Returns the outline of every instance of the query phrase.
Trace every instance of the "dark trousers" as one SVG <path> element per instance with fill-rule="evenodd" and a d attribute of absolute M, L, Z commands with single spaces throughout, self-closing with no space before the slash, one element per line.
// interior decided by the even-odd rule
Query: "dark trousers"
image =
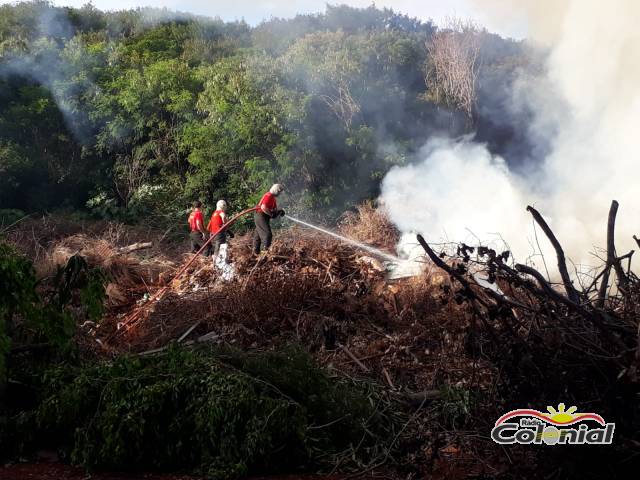
<path fill-rule="evenodd" d="M 191 253 L 197 253 L 201 249 L 205 242 L 203 238 L 202 233 L 198 231 L 194 231 L 190 233 Z M 209 244 L 205 250 L 201 253 L 205 256 L 209 256 L 211 251 L 211 245 Z"/>
<path fill-rule="evenodd" d="M 257 211 L 254 213 L 255 231 L 253 237 L 253 249 L 254 253 L 259 254 L 261 250 L 261 244 L 265 250 L 268 250 L 272 241 L 272 231 L 270 225 L 270 217 L 261 211 Z"/>
<path fill-rule="evenodd" d="M 224 231 L 219 233 L 214 236 L 212 242 L 211 242 L 213 254 L 214 256 L 218 255 L 220 248 L 221 244 L 226 244 L 226 231 L 225 233 Z"/>

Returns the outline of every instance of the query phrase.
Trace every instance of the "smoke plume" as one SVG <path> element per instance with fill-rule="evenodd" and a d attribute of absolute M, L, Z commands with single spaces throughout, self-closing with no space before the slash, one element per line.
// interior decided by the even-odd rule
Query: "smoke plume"
<path fill-rule="evenodd" d="M 27 78 L 47 89 L 58 108 L 69 131 L 80 144 L 87 144 L 90 140 L 90 134 L 88 130 L 87 113 L 81 108 L 79 99 L 69 93 L 74 89 L 77 97 L 80 92 L 96 92 L 97 88 L 90 78 L 75 78 L 81 71 L 81 67 L 73 64 L 65 57 L 65 51 L 59 49 L 57 42 L 68 42 L 74 35 L 74 29 L 66 15 L 48 4 L 38 5 L 38 22 L 33 34 L 35 39 L 30 48 L 36 51 L 10 50 L 0 53 L 0 79 L 6 79 L 15 76 Z M 67 47 L 81 48 L 80 41 L 72 45 L 67 43 Z"/>
<path fill-rule="evenodd" d="M 518 259 L 523 261 L 538 249 L 531 220 L 524 208 L 533 204 L 542 212 L 575 264 L 599 264 L 593 255 L 605 247 L 607 213 L 612 199 L 620 201 L 616 232 L 618 255 L 633 249 L 632 235 L 640 232 L 639 178 L 636 170 L 640 139 L 637 130 L 640 123 L 640 32 L 636 24 L 640 14 L 640 3 L 634 0 L 614 0 L 604 5 L 597 0 L 532 1 L 492 2 L 506 22 L 510 11 L 526 12 L 533 40 L 549 46 L 550 50 L 544 81 L 551 87 L 547 98 L 560 101 L 540 101 L 547 94 L 539 89 L 540 81 L 528 84 L 523 78 L 517 90 L 534 109 L 535 117 L 531 127 L 537 129 L 536 135 L 551 145 L 549 151 L 539 163 L 519 173 L 510 172 L 501 158 L 492 156 L 484 145 L 472 143 L 469 139 L 432 141 L 423 150 L 419 161 L 409 166 L 392 169 L 383 181 L 382 200 L 403 232 L 420 231 L 432 242 L 469 240 L 470 235 L 488 243 L 500 235 L 508 244 Z M 538 232 L 539 243 L 546 255 L 550 255 L 546 239 Z M 503 92 L 506 98 L 514 92 Z"/>

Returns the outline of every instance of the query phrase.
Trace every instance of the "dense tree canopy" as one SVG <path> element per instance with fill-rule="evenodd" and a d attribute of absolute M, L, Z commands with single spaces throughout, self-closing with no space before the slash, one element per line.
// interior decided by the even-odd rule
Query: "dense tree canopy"
<path fill-rule="evenodd" d="M 500 105 L 494 88 L 481 89 L 483 80 L 506 87 L 524 61 L 522 44 L 477 30 L 480 52 L 477 103 L 471 125 L 464 113 L 437 99 L 426 72 L 429 61 L 427 44 L 438 31 L 435 26 L 385 9 L 328 6 L 325 13 L 270 20 L 255 26 L 152 9 L 102 13 L 89 4 L 80 9 L 55 7 L 44 1 L 0 6 L 0 207 L 36 211 L 67 207 L 125 219 L 145 214 L 168 218 L 182 211 L 196 197 L 211 205 L 217 198 L 226 198 L 235 210 L 251 205 L 266 186 L 276 180 L 287 185 L 291 203 L 299 209 L 321 211 L 328 217 L 356 202 L 376 196 L 380 179 L 391 166 L 406 162 L 433 134 L 457 135 L 476 131 L 488 138 L 499 138 L 490 148 L 508 153 L 516 134 L 493 120 Z"/>

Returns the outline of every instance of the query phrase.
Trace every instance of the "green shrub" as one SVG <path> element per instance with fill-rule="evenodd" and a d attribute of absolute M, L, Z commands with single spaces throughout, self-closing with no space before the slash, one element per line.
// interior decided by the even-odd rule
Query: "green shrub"
<path fill-rule="evenodd" d="M 0 209 L 0 231 L 3 226 L 10 225 L 15 223 L 26 217 L 26 213 L 21 210 L 15 209 Z"/>
<path fill-rule="evenodd" d="M 458 429 L 463 427 L 469 420 L 476 400 L 472 391 L 462 387 L 448 386 L 443 389 L 443 399 L 440 405 L 440 416 L 447 427 L 453 429 Z"/>
<path fill-rule="evenodd" d="M 51 354 L 58 350 L 65 350 L 74 333 L 75 323 L 73 316 L 69 312 L 69 305 L 76 300 L 85 312 L 87 317 L 97 321 L 102 317 L 105 294 L 104 284 L 105 278 L 99 270 L 89 268 L 85 260 L 78 255 L 71 257 L 66 266 L 59 269 L 50 288 L 38 288 L 38 282 L 31 262 L 8 245 L 0 242 L 0 407 L 3 402 L 3 389 L 7 376 L 7 356 L 13 343 L 24 345 L 35 343 L 46 343 L 52 345 Z"/>
<path fill-rule="evenodd" d="M 372 393 L 367 389 L 331 379 L 301 349 L 289 348 L 282 352 L 249 355 L 229 350 L 190 351 L 176 348 L 161 357 L 147 358 L 122 357 L 111 363 L 80 367 L 59 366 L 47 373 L 42 403 L 31 418 L 32 426 L 23 431 L 36 431 L 38 440 L 48 439 L 69 452 L 72 460 L 89 468 L 96 467 L 114 469 L 194 470 L 213 478 L 232 478 L 253 473 L 278 472 L 318 464 L 320 456 L 328 457 L 353 446 L 354 456 L 368 454 L 368 447 L 388 438 L 392 422 L 377 412 L 367 397 Z"/>
<path fill-rule="evenodd" d="M 85 259 L 77 254 L 69 258 L 65 267 L 59 267 L 53 282 L 54 287 L 50 294 L 48 303 L 62 313 L 73 300 L 74 293 L 78 292 L 80 303 L 86 311 L 86 315 L 90 320 L 99 321 L 102 317 L 106 292 L 104 286 L 106 279 L 102 272 L 96 268 L 90 268 Z"/>
<path fill-rule="evenodd" d="M 6 366 L 5 359 L 11 345 L 11 337 L 14 329 L 13 318 L 17 314 L 30 319 L 38 312 L 39 300 L 36 290 L 37 283 L 32 265 L 29 261 L 6 244 L 0 243 L 0 387 L 4 381 L 6 374 Z"/>

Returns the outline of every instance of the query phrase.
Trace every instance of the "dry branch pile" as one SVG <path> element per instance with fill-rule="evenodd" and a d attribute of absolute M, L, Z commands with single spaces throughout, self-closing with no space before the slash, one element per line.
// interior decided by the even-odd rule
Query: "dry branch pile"
<path fill-rule="evenodd" d="M 640 411 L 637 403 L 640 350 L 639 315 L 640 280 L 628 269 L 630 254 L 617 255 L 614 238 L 616 203 L 609 221 L 609 254 L 603 270 L 581 288 L 567 275 L 563 249 L 540 214 L 532 208 L 528 209 L 556 249 L 562 283 L 552 284 L 528 265 L 514 264 L 508 254 L 481 247 L 458 245 L 450 256 L 434 252 L 422 238 L 418 239 L 432 261 L 422 276 L 389 281 L 380 263 L 347 245 L 296 227 L 279 231 L 268 256 L 253 258 L 248 235 L 230 240 L 230 259 L 237 275 L 226 282 L 207 257 L 197 258 L 185 276 L 167 283 L 179 265 L 191 259 L 191 254 L 173 255 L 173 263 L 158 254 L 145 258 L 147 251 L 125 247 L 141 238 L 113 241 L 107 235 L 77 234 L 48 243 L 47 258 L 63 259 L 79 251 L 92 266 L 99 266 L 111 277 L 111 286 L 126 295 L 119 303 L 113 291 L 106 319 L 79 341 L 99 355 L 112 355 L 127 351 L 154 354 L 173 343 L 215 342 L 236 345 L 246 350 L 275 348 L 291 342 L 300 343 L 335 375 L 372 377 L 412 408 L 420 407 L 401 440 L 408 454 L 405 461 L 421 472 L 451 478 L 464 473 L 499 475 L 520 461 L 528 473 L 543 464 L 531 450 L 509 450 L 509 459 L 485 437 L 495 419 L 509 409 L 566 403 L 587 407 L 619 425 L 616 434 L 625 453 L 637 452 Z M 342 222 L 341 231 L 351 237 L 390 250 L 399 237 L 385 216 L 368 205 Z M 131 312 L 143 312 L 129 329 L 116 329 Z M 164 285 L 168 293 L 157 303 L 144 302 Z M 478 274 L 483 274 L 493 289 L 477 283 Z M 602 458 L 593 454 L 584 461 Z"/>
<path fill-rule="evenodd" d="M 232 344 L 247 350 L 260 350 L 277 348 L 292 342 L 302 344 L 334 375 L 373 378 L 410 408 L 431 406 L 420 414 L 420 421 L 414 420 L 403 437 L 408 449 L 418 448 L 421 453 L 405 461 L 416 465 L 428 463 L 421 449 L 438 439 L 436 450 L 450 448 L 452 434 L 439 435 L 431 405 L 449 391 L 490 391 L 497 371 L 490 363 L 467 355 L 471 312 L 452 301 L 449 278 L 442 272 L 427 269 L 422 276 L 389 282 L 377 265 L 352 247 L 298 228 L 279 232 L 268 256 L 257 259 L 250 255 L 250 238 L 242 237 L 231 240 L 230 255 L 238 276 L 232 281 L 223 281 L 209 259 L 203 257 L 196 261 L 186 276 L 171 283 L 169 291 L 160 302 L 150 307 L 128 332 L 114 329 L 122 315 L 106 319 L 100 330 L 101 337 L 112 338 L 109 348 L 154 355 L 173 342 L 185 343 L 215 342 Z M 486 453 L 473 450 L 465 462 Z"/>
<path fill-rule="evenodd" d="M 151 242 L 138 243 L 123 247 L 116 247 L 106 240 L 82 234 L 75 234 L 56 243 L 49 254 L 49 261 L 56 266 L 64 266 L 72 256 L 78 254 L 82 256 L 91 267 L 98 267 L 109 281 L 105 286 L 108 307 L 120 309 L 130 307 L 135 304 L 137 298 L 148 292 L 151 287 L 158 284 L 168 270 L 174 268 L 174 263 L 163 258 L 142 259 L 132 255 L 133 252 L 152 247 Z"/>
<path fill-rule="evenodd" d="M 640 410 L 637 399 L 640 394 L 640 317 L 639 313 L 640 281 L 628 266 L 623 269 L 623 261 L 628 260 L 634 251 L 621 256 L 616 253 L 614 235 L 617 204 L 613 201 L 608 224 L 608 259 L 601 272 L 583 287 L 579 287 L 569 276 L 562 246 L 540 213 L 532 207 L 527 208 L 555 248 L 561 283 L 554 285 L 531 266 L 512 263 L 508 252 L 500 253 L 488 248 L 459 245 L 455 254 L 448 258 L 438 254 L 419 236 L 419 241 L 433 262 L 451 277 L 455 295 L 474 313 L 469 332 L 473 340 L 469 351 L 499 368 L 497 399 L 504 404 L 504 410 L 539 405 L 552 405 L 560 399 L 569 405 L 587 406 L 617 424 L 619 459 L 626 461 L 640 453 Z M 488 288 L 476 282 L 480 271 L 493 286 Z M 592 453 L 583 459 L 587 465 L 601 457 Z M 611 272 L 615 272 L 615 286 L 611 288 Z"/>
<path fill-rule="evenodd" d="M 69 220 L 60 216 L 45 216 L 39 219 L 27 219 L 8 231 L 7 239 L 32 260 L 39 278 L 46 282 L 56 274 L 57 269 L 64 266 L 72 256 L 79 254 L 85 259 L 90 267 L 99 267 L 108 280 L 106 287 L 108 307 L 122 310 L 132 307 L 138 299 L 170 274 L 175 265 L 171 259 L 172 251 L 171 245 L 163 241 L 166 235 L 146 228 L 126 226 L 115 222 L 84 222 Z"/>
<path fill-rule="evenodd" d="M 322 362 L 343 373 L 373 375 L 394 389 L 424 390 L 437 388 L 444 383 L 466 382 L 463 371 L 473 363 L 462 355 L 468 322 L 467 314 L 452 303 L 443 307 L 443 287 L 449 281 L 440 273 L 426 273 L 421 277 L 388 282 L 378 264 L 349 246 L 294 228 L 280 234 L 269 255 L 256 259 L 250 255 L 249 238 L 236 238 L 231 245 L 232 261 L 238 274 L 234 280 L 225 283 L 208 258 L 199 259 L 188 274 L 172 283 L 169 293 L 143 316 L 129 332 L 116 335 L 116 342 L 125 348 L 139 351 L 159 348 L 171 341 L 179 339 L 194 325 L 187 338 L 193 339 L 208 333 L 214 333 L 213 338 L 248 348 L 268 348 L 293 341 L 306 345 Z M 460 371 L 449 375 L 445 370 L 447 365 L 459 365 Z M 112 318 L 111 329 L 119 319 Z"/>

